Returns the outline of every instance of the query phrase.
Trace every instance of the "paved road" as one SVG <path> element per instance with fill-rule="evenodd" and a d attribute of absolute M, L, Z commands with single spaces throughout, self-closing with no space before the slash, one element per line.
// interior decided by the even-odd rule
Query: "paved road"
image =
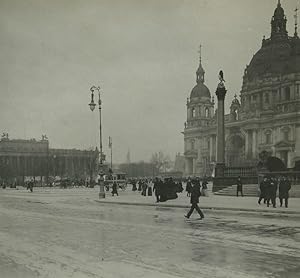
<path fill-rule="evenodd" d="M 231 277 L 299 277 L 300 267 L 300 233 L 299 218 L 291 216 L 280 216 L 255 213 L 207 212 L 204 221 L 197 220 L 197 216 L 190 220 L 185 220 L 182 215 L 186 212 L 182 209 L 133 206 L 123 206 L 94 202 L 98 195 L 94 190 L 61 190 L 54 192 L 50 190 L 46 192 L 36 192 L 32 193 L 12 191 L 0 191 L 0 277 L 121 277 Z"/>

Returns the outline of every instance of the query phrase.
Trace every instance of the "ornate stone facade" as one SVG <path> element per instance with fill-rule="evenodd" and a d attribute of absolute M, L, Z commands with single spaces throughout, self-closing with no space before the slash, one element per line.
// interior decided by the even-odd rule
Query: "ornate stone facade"
<path fill-rule="evenodd" d="M 269 39 L 263 38 L 261 48 L 253 57 L 250 63 L 245 69 L 242 88 L 240 94 L 240 100 L 235 96 L 230 107 L 230 113 L 225 116 L 225 158 L 227 166 L 251 166 L 257 164 L 259 153 L 264 150 L 283 160 L 288 168 L 294 167 L 296 161 L 300 161 L 300 40 L 298 36 L 296 22 L 294 36 L 289 36 L 286 27 L 287 20 L 279 0 L 271 22 L 271 35 Z M 216 159 L 216 119 L 214 100 L 204 82 L 204 71 L 201 62 L 197 71 L 197 84 L 193 89 L 187 101 L 187 119 L 184 130 L 184 141 L 186 164 L 185 175 L 211 175 Z"/>

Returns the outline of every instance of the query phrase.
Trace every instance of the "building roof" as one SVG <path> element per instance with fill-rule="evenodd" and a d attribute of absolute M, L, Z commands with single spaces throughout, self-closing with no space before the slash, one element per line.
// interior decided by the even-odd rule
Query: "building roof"
<path fill-rule="evenodd" d="M 271 25 L 271 37 L 268 39 L 263 39 L 261 48 L 253 57 L 245 72 L 245 77 L 250 81 L 261 76 L 266 74 L 273 75 L 287 74 L 291 73 L 300 72 L 300 40 L 297 33 L 297 29 L 295 29 L 295 33 L 293 37 L 289 37 L 287 32 L 286 25 L 287 21 L 282 7 L 281 8 L 280 0 L 272 18 Z"/>
<path fill-rule="evenodd" d="M 211 98 L 211 95 L 209 90 L 207 86 L 201 82 L 197 82 L 199 83 L 192 89 L 190 96 L 191 100 L 193 98 L 200 98 L 204 97 L 207 98 Z"/>

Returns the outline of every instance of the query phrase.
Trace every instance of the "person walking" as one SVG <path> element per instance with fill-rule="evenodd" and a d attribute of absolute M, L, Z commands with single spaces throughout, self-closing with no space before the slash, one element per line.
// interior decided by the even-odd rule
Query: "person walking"
<path fill-rule="evenodd" d="M 191 207 L 189 211 L 185 217 L 189 219 L 192 214 L 195 208 L 198 213 L 199 213 L 201 221 L 204 217 L 204 215 L 203 213 L 199 207 L 198 205 L 199 201 L 199 197 L 201 196 L 200 187 L 196 184 L 198 183 L 194 183 L 191 188 L 191 194 L 190 199 Z"/>
<path fill-rule="evenodd" d="M 283 177 L 280 179 L 279 186 L 279 193 L 280 207 L 282 207 L 283 203 L 283 198 L 285 201 L 285 207 L 288 208 L 289 191 L 291 188 L 291 184 L 287 177 Z"/>
<path fill-rule="evenodd" d="M 236 196 L 238 197 L 240 191 L 242 198 L 243 196 L 243 186 L 240 175 L 237 180 L 237 189 Z"/>
<path fill-rule="evenodd" d="M 116 181 L 113 182 L 112 191 L 112 196 L 114 196 L 116 194 L 118 197 L 118 185 Z"/>
<path fill-rule="evenodd" d="M 191 191 L 192 185 L 190 177 L 187 182 L 186 187 L 187 197 L 190 197 L 191 195 Z"/>
<path fill-rule="evenodd" d="M 266 176 L 265 176 L 261 182 L 260 185 L 260 196 L 258 200 L 258 204 L 260 204 L 262 199 L 264 199 L 264 204 L 266 203 L 267 199 L 267 195 L 266 193 L 268 185 L 267 182 L 268 184 L 268 180 Z"/>

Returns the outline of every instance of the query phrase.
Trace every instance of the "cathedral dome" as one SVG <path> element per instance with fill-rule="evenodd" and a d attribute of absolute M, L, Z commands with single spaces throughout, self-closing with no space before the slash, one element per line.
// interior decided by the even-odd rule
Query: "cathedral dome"
<path fill-rule="evenodd" d="M 289 37 L 286 28 L 286 18 L 284 14 L 284 11 L 279 1 L 272 18 L 271 27 L 271 37 L 268 39 L 263 39 L 261 48 L 253 57 L 245 72 L 245 76 L 249 81 L 267 75 L 276 75 L 293 73 L 300 71 L 299 59 L 300 59 L 299 53 L 300 41 L 295 30 L 295 34 L 294 37 Z"/>
<path fill-rule="evenodd" d="M 198 83 L 192 90 L 190 96 L 191 99 L 196 98 L 211 98 L 211 95 L 209 90 L 206 85 L 205 86 L 202 82 L 198 82 Z"/>

